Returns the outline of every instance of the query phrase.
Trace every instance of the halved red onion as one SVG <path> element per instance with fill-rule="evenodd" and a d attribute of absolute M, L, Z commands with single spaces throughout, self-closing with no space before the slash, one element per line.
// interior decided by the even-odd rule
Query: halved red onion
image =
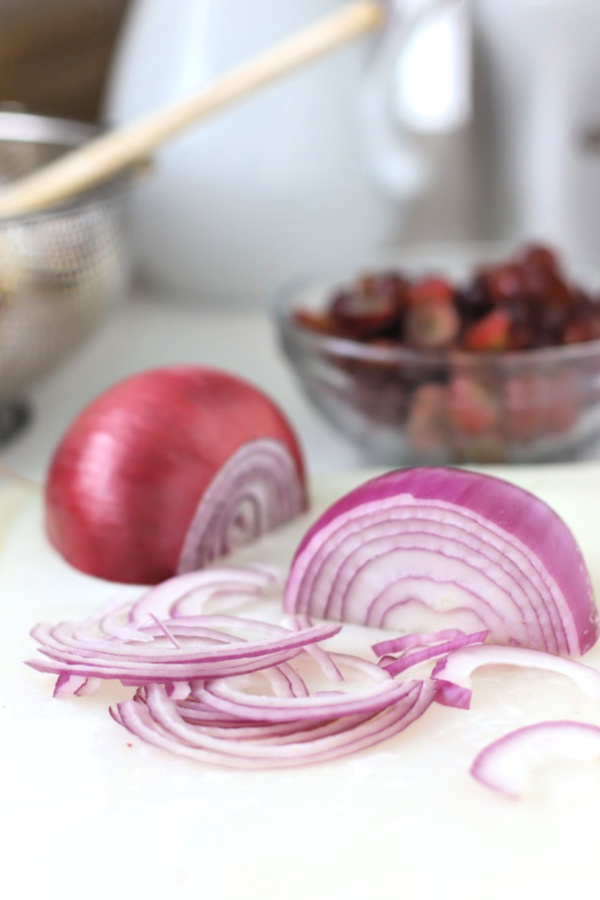
<path fill-rule="evenodd" d="M 517 645 L 558 653 L 583 654 L 598 638 L 598 620 L 589 577 L 581 552 L 570 530 L 548 505 L 525 491 L 499 479 L 462 470 L 421 468 L 392 472 L 364 484 L 332 506 L 307 533 L 294 558 L 286 587 L 285 610 L 291 612 L 405 631 L 454 628 L 469 632 L 489 630 L 491 642 Z"/>
<path fill-rule="evenodd" d="M 67 431 L 53 458 L 46 486 L 46 529 L 51 542 L 70 564 L 92 575 L 121 582 L 155 584 L 176 573 L 196 568 L 294 517 L 307 507 L 304 465 L 299 445 L 290 424 L 269 398 L 245 381 L 227 373 L 202 367 L 180 366 L 140 373 L 112 387 L 86 408 Z"/>
<path fill-rule="evenodd" d="M 512 799 L 519 799 L 526 791 L 534 770 L 548 763 L 560 760 L 592 761 L 600 757 L 600 728 L 595 725 L 573 721 L 547 721 L 517 729 L 490 744 L 479 753 L 471 767 L 471 774 L 484 785 Z"/>
<path fill-rule="evenodd" d="M 582 691 L 591 697 L 600 699 L 600 671 L 576 661 L 541 651 L 523 648 L 492 645 L 485 644 L 457 650 L 444 659 L 440 660 L 433 670 L 432 677 L 441 679 L 437 697 L 447 705 L 456 705 L 449 701 L 448 684 L 451 692 L 456 688 L 462 700 L 471 694 L 470 683 L 470 676 L 475 669 L 487 665 L 505 665 L 541 669 L 570 677 Z"/>

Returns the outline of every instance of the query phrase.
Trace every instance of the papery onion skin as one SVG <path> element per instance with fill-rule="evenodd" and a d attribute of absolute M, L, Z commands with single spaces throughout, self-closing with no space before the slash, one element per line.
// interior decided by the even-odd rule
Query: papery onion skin
<path fill-rule="evenodd" d="M 198 504 L 226 462 L 242 448 L 255 442 L 275 442 L 289 457 L 295 477 L 298 500 L 293 515 L 307 507 L 305 469 L 301 451 L 290 424 L 268 397 L 246 382 L 228 373 L 198 366 L 179 366 L 143 372 L 115 385 L 90 404 L 71 425 L 54 455 L 48 475 L 45 498 L 47 535 L 54 546 L 70 564 L 91 575 L 125 583 L 155 584 L 177 573 L 185 537 L 198 511 Z"/>
<path fill-rule="evenodd" d="M 363 484 L 331 506 L 307 532 L 294 557 L 286 587 L 284 604 L 286 611 L 399 629 L 397 610 L 392 624 L 385 620 L 392 606 L 384 590 L 396 590 L 402 578 L 402 567 L 414 548 L 442 571 L 448 560 L 478 576 L 465 585 L 442 578 L 440 583 L 472 594 L 474 583 L 478 588 L 473 601 L 479 620 L 469 624 L 469 630 L 489 629 L 493 643 L 516 643 L 555 653 L 585 653 L 598 639 L 598 619 L 589 576 L 581 551 L 568 527 L 547 504 L 526 491 L 500 479 L 464 470 L 422 467 L 391 472 Z M 364 616 L 360 615 L 354 590 L 354 609 L 348 614 L 349 591 L 367 568 L 378 577 L 376 552 L 368 556 L 368 546 L 378 547 L 388 569 L 396 564 L 398 575 L 388 574 L 373 596 L 363 596 Z M 509 597 L 510 617 L 504 608 L 496 608 L 478 582 L 480 573 L 492 564 L 505 580 L 502 585 L 486 573 L 491 590 Z M 423 580 L 422 600 L 425 605 L 436 579 L 431 572 L 421 571 L 406 576 Z M 457 626 L 454 619 L 438 613 L 438 628 Z M 477 571 L 472 559 L 484 560 Z M 346 582 L 340 580 L 342 566 L 346 574 Z M 437 551 L 430 549 L 436 542 L 443 548 Z M 424 517 L 421 532 L 418 523 L 420 514 Z M 522 566 L 528 567 L 528 577 L 523 576 Z M 395 608 L 402 604 L 394 599 Z"/>

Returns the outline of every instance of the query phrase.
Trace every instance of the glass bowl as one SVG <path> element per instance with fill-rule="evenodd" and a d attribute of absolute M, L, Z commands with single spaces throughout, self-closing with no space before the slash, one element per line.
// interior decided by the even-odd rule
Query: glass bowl
<path fill-rule="evenodd" d="M 457 351 L 419 351 L 397 346 L 375 346 L 313 332 L 294 321 L 294 311 L 323 309 L 334 292 L 355 282 L 358 275 L 399 269 L 411 275 L 442 275 L 456 282 L 480 264 L 506 259 L 512 248 L 498 244 L 475 244 L 466 246 L 420 247 L 397 253 L 384 253 L 289 285 L 280 292 L 274 312 L 281 347 L 308 398 L 333 428 L 349 437 L 362 451 L 365 463 L 377 465 L 403 465 L 517 463 L 564 461 L 580 458 L 600 436 L 600 341 L 516 352 L 484 353 Z M 569 274 L 584 287 L 594 290 L 598 277 L 592 266 L 568 266 Z"/>

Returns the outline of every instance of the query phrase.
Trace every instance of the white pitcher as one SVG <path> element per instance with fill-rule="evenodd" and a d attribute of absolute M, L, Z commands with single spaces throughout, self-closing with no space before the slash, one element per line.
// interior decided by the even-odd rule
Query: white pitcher
<path fill-rule="evenodd" d="M 164 288 L 209 299 L 230 298 L 261 301 L 284 280 L 346 254 L 349 258 L 397 239 L 408 206 L 423 189 L 426 171 L 418 152 L 394 133 L 388 107 L 389 87 L 398 48 L 398 32 L 407 26 L 402 20 L 382 38 L 365 39 L 256 96 L 174 142 L 159 155 L 153 173 L 139 191 L 135 213 L 137 253 L 146 277 Z M 106 105 L 106 117 L 112 124 L 123 124 L 190 93 L 279 40 L 343 5 L 348 0 L 135 0 L 128 17 L 114 65 Z M 416 0 L 421 5 L 437 5 L 440 0 Z"/>

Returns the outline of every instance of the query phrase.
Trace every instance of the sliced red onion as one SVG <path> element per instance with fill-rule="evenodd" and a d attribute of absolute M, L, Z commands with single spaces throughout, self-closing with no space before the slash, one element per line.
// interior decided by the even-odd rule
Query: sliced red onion
<path fill-rule="evenodd" d="M 446 629 L 435 632 L 425 633 L 413 633 L 382 641 L 377 643 L 372 646 L 372 650 L 377 656 L 382 657 L 389 654 L 402 653 L 415 648 L 428 647 L 464 637 L 465 633 L 459 629 Z"/>
<path fill-rule="evenodd" d="M 466 635 L 431 646 L 409 652 L 398 658 L 391 660 L 387 656 L 384 663 L 381 659 L 379 663 L 391 676 L 399 674 L 416 665 L 428 660 L 444 656 L 466 646 L 483 644 L 489 635 L 487 630 L 470 635 Z"/>
<path fill-rule="evenodd" d="M 525 491 L 499 479 L 461 470 L 420 468 L 389 473 L 359 487 L 330 508 L 307 533 L 296 554 L 286 586 L 285 611 L 405 631 L 423 630 L 428 624 L 436 630 L 448 627 L 470 632 L 488 630 L 493 643 L 520 645 L 554 653 L 581 654 L 594 644 L 598 635 L 598 620 L 589 577 L 581 552 L 567 526 L 545 503 Z"/>
<path fill-rule="evenodd" d="M 344 676 L 336 664 L 332 655 L 317 644 L 310 644 L 305 647 L 305 652 L 309 655 L 316 661 L 324 675 L 331 681 L 345 681 Z M 293 616 L 292 620 L 296 629 L 301 629 L 309 627 L 313 624 L 309 617 L 305 616 Z"/>
<path fill-rule="evenodd" d="M 206 680 L 204 687 L 196 695 L 207 707 L 249 720 L 276 722 L 329 719 L 358 714 L 372 714 L 390 705 L 405 694 L 407 682 L 395 681 L 377 666 L 351 656 L 333 654 L 334 660 L 362 673 L 368 672 L 375 685 L 357 692 L 321 692 L 305 697 L 277 697 L 248 694 L 240 688 L 234 678 Z"/>
<path fill-rule="evenodd" d="M 202 564 L 277 526 L 306 509 L 307 497 L 304 465 L 300 445 L 288 421 L 270 398 L 248 383 L 228 373 L 197 366 L 177 366 L 139 373 L 113 386 L 84 409 L 65 434 L 52 460 L 45 491 L 46 527 L 50 541 L 70 564 L 94 576 L 121 582 L 149 585 Z"/>
<path fill-rule="evenodd" d="M 583 692 L 591 697 L 600 699 L 600 673 L 595 669 L 576 661 L 539 651 L 522 648 L 491 645 L 470 646 L 456 651 L 436 664 L 432 674 L 434 678 L 442 677 L 438 690 L 438 699 L 446 705 L 457 705 L 449 701 L 453 689 L 458 688 L 457 695 L 463 699 L 470 696 L 470 676 L 475 669 L 485 665 L 506 665 L 540 669 L 554 672 L 571 678 Z M 450 693 L 445 685 L 452 685 Z"/>
<path fill-rule="evenodd" d="M 435 692 L 434 683 L 417 681 L 404 683 L 405 692 L 387 707 L 370 715 L 352 715 L 319 724 L 314 722 L 294 723 L 295 731 L 283 723 L 268 724 L 262 728 L 246 724 L 255 729 L 253 737 L 247 733 L 241 741 L 236 736 L 211 734 L 211 729 L 186 722 L 180 712 L 180 707 L 170 699 L 159 685 L 150 686 L 133 700 L 122 702 L 112 712 L 114 719 L 143 740 L 174 753 L 203 762 L 230 767 L 254 769 L 297 766 L 323 762 L 361 751 L 396 735 L 423 714 L 431 703 Z"/>
<path fill-rule="evenodd" d="M 152 644 L 134 644 L 121 646 L 118 653 L 115 646 L 108 651 L 101 649 L 73 652 L 61 645 L 56 639 L 54 629 L 46 630 L 40 625 L 31 632 L 40 644 L 40 651 L 49 661 L 31 660 L 27 663 L 38 671 L 63 675 L 75 675 L 105 679 L 126 679 L 128 684 L 142 684 L 148 681 L 164 682 L 222 677 L 253 671 L 293 658 L 308 644 L 333 637 L 339 630 L 339 626 L 323 624 L 302 631 L 288 632 L 286 636 L 258 642 L 240 642 L 233 639 L 219 648 L 206 648 L 204 640 L 192 647 L 189 642 L 179 650 L 175 648 L 155 649 Z"/>
<path fill-rule="evenodd" d="M 118 678 L 127 684 L 136 685 L 158 682 L 169 683 L 235 675 L 283 663 L 302 652 L 306 646 L 331 637 L 338 633 L 342 626 L 325 623 L 293 630 L 258 620 L 226 615 L 203 615 L 200 611 L 216 590 L 227 605 L 232 596 L 239 602 L 251 596 L 255 602 L 277 581 L 275 574 L 267 569 L 254 570 L 229 568 L 176 577 L 148 591 L 136 602 L 130 599 L 118 606 L 113 602 L 98 614 L 82 623 L 39 624 L 31 631 L 45 660 L 36 659 L 29 663 L 34 669 L 59 675 L 56 694 L 92 692 L 99 679 Z M 305 692 L 302 683 L 296 679 L 296 693 Z M 248 633 L 259 637 L 248 641 Z M 109 633 L 104 632 L 108 621 Z"/>
<path fill-rule="evenodd" d="M 550 762 L 561 760 L 572 760 L 591 761 L 600 757 L 600 727 L 590 724 L 572 721 L 547 721 L 518 729 L 491 743 L 478 754 L 471 767 L 471 774 L 484 785 L 512 799 L 519 799 L 526 791 L 534 770 Z"/>
<path fill-rule="evenodd" d="M 56 681 L 53 696 L 58 698 L 75 694 L 87 684 L 87 679 L 82 676 L 76 676 L 65 674 L 60 674 Z"/>
<path fill-rule="evenodd" d="M 145 593 L 132 605 L 128 612 L 129 621 L 140 627 L 146 623 L 150 615 L 154 615 L 162 619 L 204 614 L 207 605 L 217 602 L 219 611 L 226 612 L 247 601 L 260 601 L 268 596 L 269 590 L 283 584 L 283 574 L 274 568 L 267 569 L 263 567 L 220 567 L 178 576 L 168 579 Z"/>
<path fill-rule="evenodd" d="M 472 693 L 471 689 L 463 687 L 436 677 L 437 688 L 435 700 L 441 705 L 466 710 L 470 709 Z"/>

